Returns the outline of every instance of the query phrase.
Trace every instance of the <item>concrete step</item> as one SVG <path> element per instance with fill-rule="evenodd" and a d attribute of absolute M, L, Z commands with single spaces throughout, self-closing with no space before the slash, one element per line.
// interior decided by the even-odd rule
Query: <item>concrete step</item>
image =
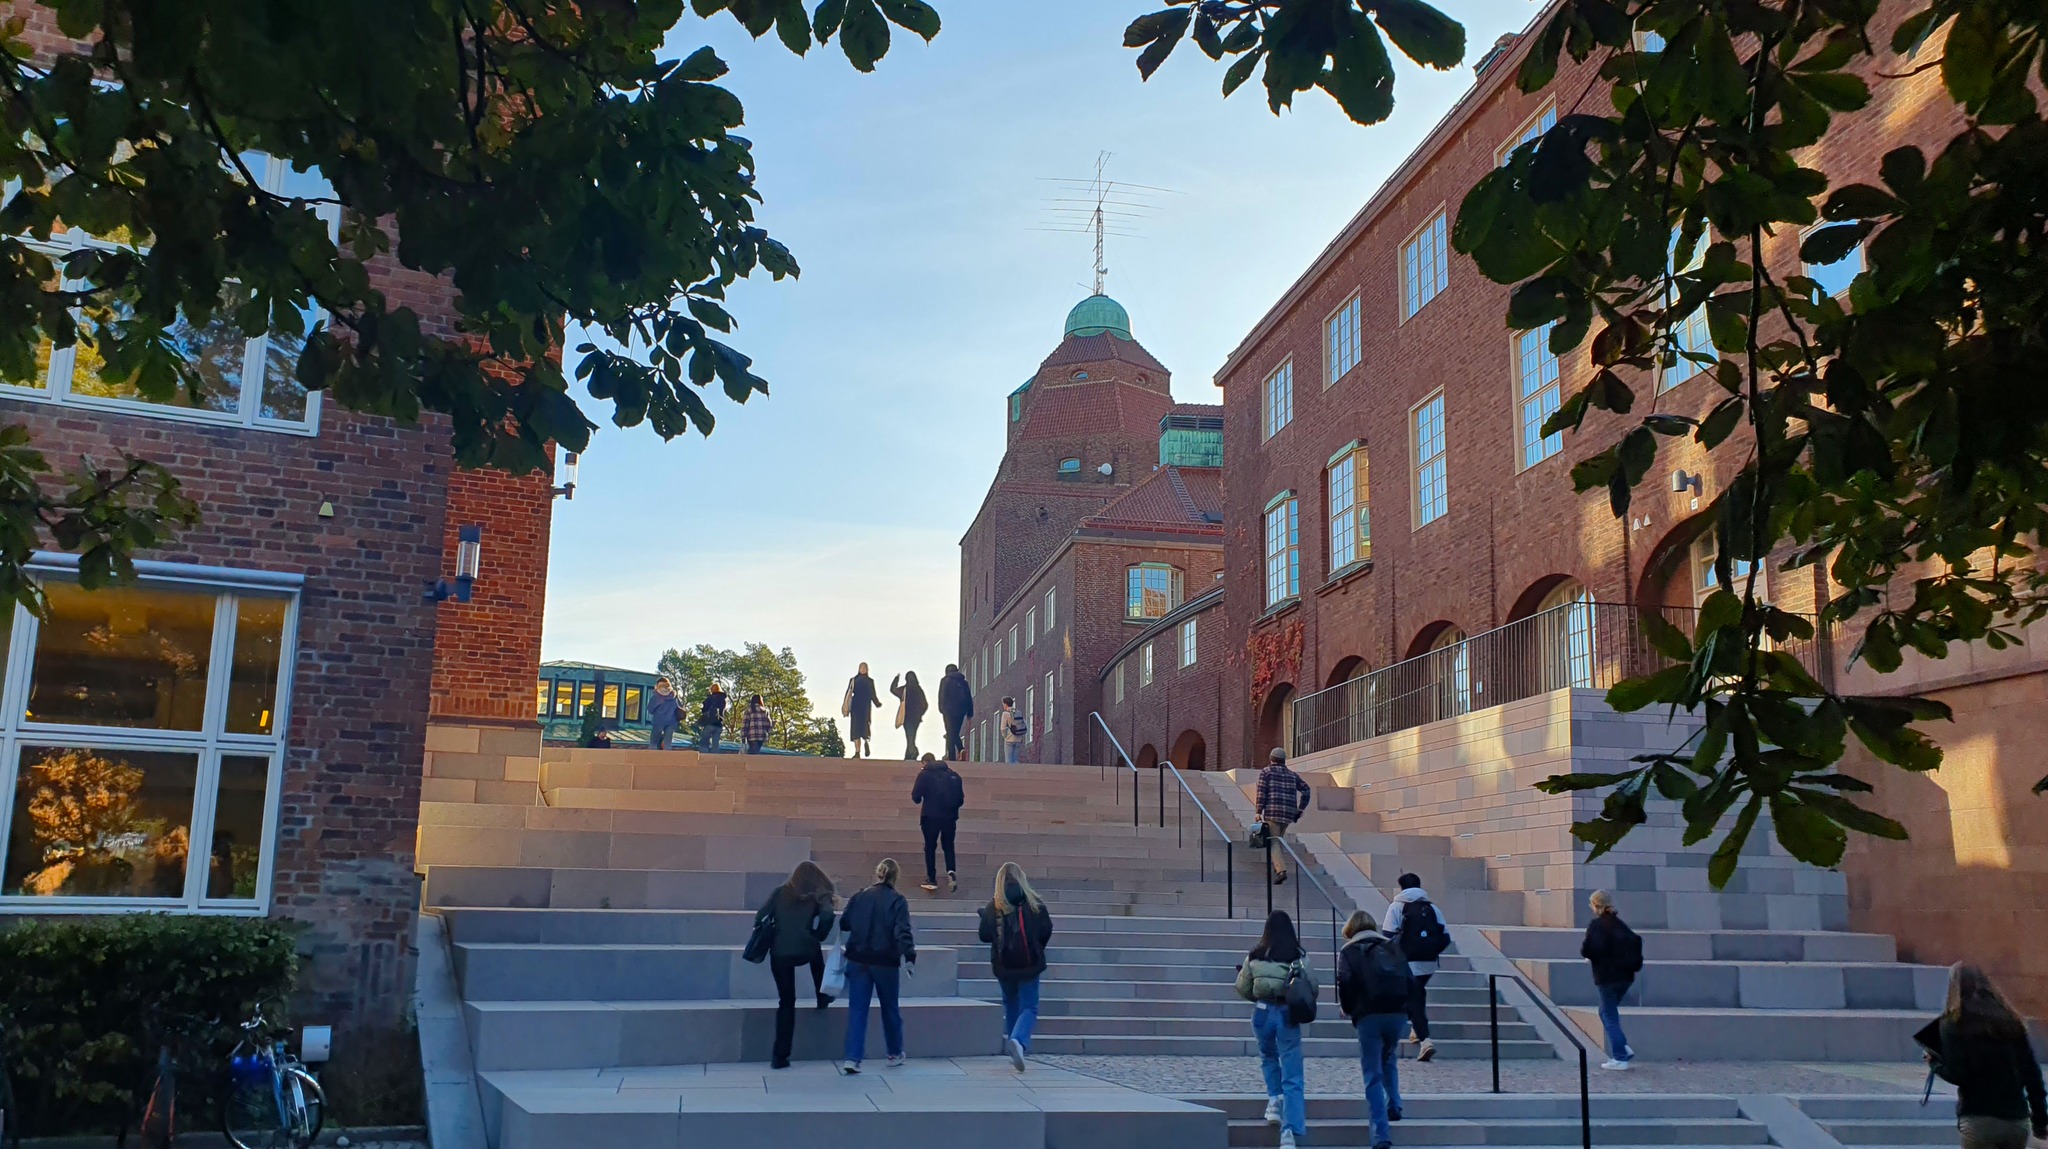
<path fill-rule="evenodd" d="M 1033 1054 L 1042 1055 L 1258 1057 L 1258 1043 L 1246 1021 L 1241 1037 L 1142 1036 L 1118 1034 L 1075 1036 L 1033 1036 Z M 1356 1036 L 1303 1037 L 1304 1056 L 1355 1059 L 1360 1055 Z M 1555 1059 L 1555 1049 L 1541 1040 L 1510 1041 L 1504 1038 L 1500 1046 L 1503 1060 L 1530 1060 Z M 1479 1060 L 1491 1057 L 1487 1041 L 1438 1041 L 1438 1057 L 1448 1060 Z M 1414 1047 L 1403 1044 L 1402 1057 L 1412 1059 Z"/>
<path fill-rule="evenodd" d="M 1249 1008 L 1236 995 L 1231 978 L 1219 976 L 1214 981 L 1195 981 L 1180 977 L 1145 981 L 1123 980 L 1101 980 L 1063 975 L 1063 968 L 1055 964 L 1040 981 L 1046 1000 L 1121 1000 L 1132 999 L 1228 1002 L 1241 1009 Z M 974 963 L 971 958 L 961 964 L 964 971 L 960 985 L 962 995 L 994 1000 L 1000 997 L 1000 988 L 992 978 L 972 976 Z M 1440 994 L 1432 983 L 1429 996 L 1432 1011 L 1439 1005 L 1486 1005 L 1485 989 L 1446 989 Z M 1502 1007 L 1503 1022 L 1514 1015 L 1512 1010 Z M 1329 986 L 1323 986 L 1323 999 L 1332 1000 Z"/>
<path fill-rule="evenodd" d="M 1662 930 L 1641 930 L 1646 961 L 1896 962 L 1896 942 L 1886 935 L 1823 931 L 1722 930 L 1710 931 Z M 1579 958 L 1584 929 L 1515 927 L 1485 929 L 1486 936 L 1509 958 Z"/>
<path fill-rule="evenodd" d="M 1405 1119 L 1396 1132 L 1400 1146 L 1573 1146 L 1581 1144 L 1582 1124 L 1576 1116 L 1566 1119 L 1506 1118 L 1481 1121 L 1450 1119 Z M 1767 1127 L 1737 1118 L 1604 1118 L 1596 1120 L 1595 1137 L 1598 1145 L 1756 1146 L 1770 1144 Z M 1312 1122 L 1308 1131 L 1315 1146 L 1369 1146 L 1373 1139 L 1367 1118 Z M 1279 1130 L 1258 1119 L 1231 1122 L 1228 1142 L 1235 1149 L 1268 1149 L 1279 1144 Z"/>
<path fill-rule="evenodd" d="M 543 788 L 545 805 L 556 808 L 653 811 L 727 814 L 735 810 L 735 796 L 730 792 L 681 788 L 669 789 L 619 790 L 579 787 Z"/>
<path fill-rule="evenodd" d="M 1241 1009 L 1236 1017 L 1196 1018 L 1160 1015 L 1137 1011 L 1121 1016 L 1041 1014 L 1037 1033 L 1046 1035 L 1097 1036 L 1245 1037 L 1251 1033 L 1249 1011 Z M 1489 1041 L 1490 1029 L 1483 1019 L 1475 1023 L 1442 1021 L 1432 1017 L 1432 1038 L 1440 1047 L 1453 1042 L 1483 1045 Z M 1325 1014 L 1305 1029 L 1303 1037 L 1351 1041 L 1353 1056 L 1357 1055 L 1355 1029 L 1336 1012 L 1333 1003 L 1326 1003 Z M 1504 1021 L 1501 1034 L 1504 1040 L 1535 1040 L 1536 1032 L 1525 1023 Z"/>
<path fill-rule="evenodd" d="M 472 827 L 499 829 L 554 830 L 787 837 L 794 833 L 790 819 L 780 815 L 656 811 L 571 809 L 537 805 L 510 805 L 430 801 L 421 803 L 421 826 Z"/>
<path fill-rule="evenodd" d="M 1419 856 L 1404 854 L 1369 854 L 1346 851 L 1347 855 L 1373 884 L 1384 889 L 1398 889 L 1397 879 L 1405 873 L 1414 873 L 1433 897 L 1439 891 L 1486 891 L 1490 882 L 1487 862 L 1483 859 L 1443 855 Z"/>
<path fill-rule="evenodd" d="M 464 1003 L 465 1019 L 479 1070 L 542 1069 L 676 1065 L 768 1060 L 772 1052 L 775 1003 L 772 997 L 760 1000 L 489 1001 Z M 906 1034 L 914 1034 L 919 1052 L 932 1056 L 976 1056 L 988 1054 L 992 1035 L 1001 1030 L 1002 1012 L 999 1004 L 951 997 L 904 997 L 900 1002 Z M 831 1060 L 843 1057 L 848 1010 L 844 1001 L 822 1010 L 813 1008 L 807 974 L 800 981 L 792 1059 Z M 878 1012 L 870 1017 L 868 1056 L 881 1059 L 885 1054 Z"/>
<path fill-rule="evenodd" d="M 1087 1018 L 1137 1015 L 1155 1017 L 1225 1018 L 1242 1021 L 1247 1013 L 1246 1004 L 1239 999 L 1185 1000 L 1146 998 L 1062 998 L 1042 996 L 1040 1018 L 1063 1017 Z M 1429 1005 L 1429 1015 L 1433 1026 L 1456 1024 L 1476 1025 L 1483 1029 L 1488 1025 L 1489 1011 L 1485 1004 L 1445 1004 L 1432 999 Z M 1499 1014 L 1503 1028 L 1521 1023 L 1512 1009 L 1503 1004 Z"/>
<path fill-rule="evenodd" d="M 655 751 L 635 753 L 629 760 L 593 761 L 543 761 L 540 765 L 540 786 L 545 790 L 565 788 L 623 791 L 713 790 L 717 787 L 719 770 L 716 763 L 704 761 L 694 753 L 683 755 Z"/>
<path fill-rule="evenodd" d="M 1862 1010 L 1655 1008 L 1623 1009 L 1622 1024 L 1636 1056 L 1650 1060 L 1809 1061 L 1911 1062 L 1919 1060 L 1911 1035 L 1928 1021 L 1923 1012 Z M 1596 1044 L 1602 1032 L 1594 1007 L 1560 1006 L 1560 1011 Z"/>
<path fill-rule="evenodd" d="M 1890 1010 L 1941 1011 L 1945 1002 L 1949 972 L 1943 967 L 1887 963 L 1707 961 L 1650 961 L 1639 972 L 1624 1005 L 1737 1009 Z M 1558 1005 L 1597 1005 L 1599 1000 L 1588 963 L 1575 957 L 1568 959 L 1517 959 L 1517 966 Z"/>
<path fill-rule="evenodd" d="M 809 856 L 809 843 L 802 837 L 566 830 L 508 829 L 478 826 L 422 825 L 419 829 L 415 866 L 447 865 L 564 868 L 702 870 L 788 870 Z"/>
<path fill-rule="evenodd" d="M 611 908 L 711 909 L 720 910 L 757 906 L 787 878 L 787 871 L 701 871 L 437 865 L 426 866 L 423 904 L 430 907 Z"/>
<path fill-rule="evenodd" d="M 1958 1130 L 1955 1116 L 1949 1116 L 1908 1121 L 1893 1119 L 1869 1120 L 1832 1120 L 1820 1122 L 1822 1128 L 1844 1146 L 1946 1146 L 1957 1144 Z M 1942 1109 L 1953 1108 L 1943 1104 Z"/>
<path fill-rule="evenodd" d="M 744 962 L 739 945 L 539 945 L 520 943 L 456 943 L 452 945 L 456 977 L 465 1001 L 544 1001 L 558 999 L 571 988 L 579 996 L 603 1000 L 661 1001 L 775 997 L 768 965 Z M 920 951 L 916 973 L 906 978 L 906 989 L 922 996 L 953 996 L 959 992 L 954 950 L 934 948 Z"/>
<path fill-rule="evenodd" d="M 1579 1120 L 1579 1099 L 1575 1092 L 1559 1094 L 1425 1094 L 1404 1096 L 1404 1121 L 1466 1120 L 1476 1122 L 1537 1119 Z M 1740 1116 L 1739 1104 L 1733 1097 L 1705 1094 L 1595 1094 L 1590 1098 L 1594 1119 L 1733 1119 Z M 1364 1118 L 1370 1113 L 1364 1097 L 1354 1094 L 1314 1094 L 1306 1097 L 1306 1115 L 1310 1123 Z M 1261 1094 L 1180 1094 L 1181 1099 L 1220 1110 L 1233 1120 L 1261 1120 L 1267 1099 Z"/>
<path fill-rule="evenodd" d="M 1445 837 L 1392 833 L 1381 831 L 1344 830 L 1334 835 L 1340 850 L 1348 855 L 1397 856 L 1414 858 L 1447 857 L 1452 853 L 1452 840 Z"/>

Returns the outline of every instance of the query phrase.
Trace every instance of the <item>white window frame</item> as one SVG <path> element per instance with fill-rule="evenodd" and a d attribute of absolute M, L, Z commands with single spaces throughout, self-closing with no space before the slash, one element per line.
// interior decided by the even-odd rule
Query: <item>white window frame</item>
<path fill-rule="evenodd" d="M 1197 628 L 1198 618 L 1188 618 L 1180 624 L 1180 659 L 1179 666 L 1183 669 L 1193 666 L 1197 660 Z"/>
<path fill-rule="evenodd" d="M 1045 593 L 1044 600 L 1044 625 L 1049 633 L 1056 625 L 1056 587 L 1049 587 Z"/>
<path fill-rule="evenodd" d="M 264 367 L 270 337 L 268 333 L 244 340 L 238 404 L 235 411 L 216 411 L 128 398 L 79 394 L 70 389 L 76 376 L 77 357 L 86 332 L 81 322 L 80 339 L 67 348 L 53 348 L 42 372 L 43 386 L 30 386 L 0 381 L 0 397 L 57 406 L 98 410 L 216 426 L 229 426 L 309 437 L 318 435 L 324 391 L 307 391 L 305 416 L 300 422 L 261 416 Z M 69 228 L 46 241 L 23 237 L 30 246 L 56 259 L 61 274 L 63 256 L 78 250 L 137 251 L 149 250 L 99 239 L 78 228 Z M 292 173 L 288 161 L 252 151 L 242 158 L 260 171 L 259 181 L 266 190 L 279 191 Z M 336 205 L 322 205 L 315 210 L 328 225 L 331 235 L 338 234 L 340 215 Z M 323 311 L 309 301 L 307 331 L 324 317 Z M 80 281 L 66 279 L 66 285 L 75 287 Z"/>
<path fill-rule="evenodd" d="M 1141 690 L 1149 686 L 1153 682 L 1155 665 L 1154 656 L 1154 643 L 1149 641 L 1142 646 L 1140 653 L 1139 686 Z"/>
<path fill-rule="evenodd" d="M 1035 646 L 1038 635 L 1038 609 L 1034 606 L 1027 609 L 1026 624 L 1026 644 L 1027 648 Z"/>
<path fill-rule="evenodd" d="M 1672 326 L 1674 340 L 1681 349 L 1717 359 L 1719 354 L 1712 341 L 1707 302 L 1703 301 L 1700 306 Z M 1710 366 L 1702 365 L 1680 354 L 1669 368 L 1660 365 L 1657 388 L 1659 393 L 1671 390 L 1710 370 Z M 1679 232 L 1673 231 L 1667 262 L 1674 276 L 1693 272 L 1702 266 L 1707 248 L 1714 242 L 1711 234 L 1703 234 L 1693 257 L 1684 268 L 1676 267 L 1676 254 Z M 1671 294 L 1674 299 L 1677 289 L 1674 281 Z"/>
<path fill-rule="evenodd" d="M 1325 469 L 1329 574 L 1333 575 L 1371 559 L 1370 500 L 1370 465 L 1366 445 L 1362 439 L 1348 444 L 1331 457 Z M 1359 478 L 1362 463 L 1365 474 L 1365 493 L 1361 498 Z"/>
<path fill-rule="evenodd" d="M 1035 684 L 1027 684 L 1023 717 L 1027 726 L 1025 741 L 1030 742 L 1036 740 L 1038 733 L 1035 721 L 1036 716 L 1035 712 L 1036 704 L 1035 694 L 1037 689 Z"/>
<path fill-rule="evenodd" d="M 1291 356 L 1274 369 L 1265 379 L 1262 385 L 1262 440 L 1269 440 L 1291 423 L 1293 416 L 1293 365 Z"/>
<path fill-rule="evenodd" d="M 1300 595 L 1299 527 L 1299 496 L 1291 490 L 1271 499 L 1264 513 L 1266 604 L 1269 610 Z"/>
<path fill-rule="evenodd" d="M 1446 516 L 1448 512 L 1448 442 L 1445 392 L 1440 388 L 1410 410 L 1410 440 L 1413 529 L 1419 529 Z"/>
<path fill-rule="evenodd" d="M 1053 726 L 1055 707 L 1056 687 L 1055 672 L 1049 670 L 1044 677 L 1044 716 L 1043 727 L 1049 734 Z"/>
<path fill-rule="evenodd" d="M 1175 609 L 1185 600 L 1185 583 L 1184 572 L 1168 563 L 1147 561 L 1133 564 L 1127 568 L 1125 617 L 1128 622 L 1161 618 Z M 1167 577 L 1166 603 L 1158 613 L 1143 613 L 1143 605 L 1147 590 L 1144 584 L 1144 572 L 1165 572 Z M 1134 602 L 1132 582 L 1137 582 Z"/>
<path fill-rule="evenodd" d="M 1538 329 L 1511 333 L 1511 359 L 1514 366 L 1513 399 L 1517 417 L 1518 435 L 1516 449 L 1517 471 L 1525 470 L 1560 453 L 1562 448 L 1562 432 L 1541 435 L 1541 427 L 1560 407 L 1562 398 L 1561 361 L 1549 349 L 1549 340 L 1555 324 L 1553 320 Z"/>
<path fill-rule="evenodd" d="M 1124 660 L 1120 660 L 1116 665 L 1114 675 L 1115 679 L 1114 694 L 1115 703 L 1121 704 L 1125 698 L 1125 683 Z"/>
<path fill-rule="evenodd" d="M 1403 322 L 1411 318 L 1448 287 L 1448 212 L 1445 206 L 1439 205 L 1424 223 L 1405 239 L 1400 248 L 1400 262 L 1398 270 Z"/>
<path fill-rule="evenodd" d="M 4 654 L 5 681 L 0 690 L 0 832 L 0 851 L 9 844 L 22 747 L 31 746 L 193 754 L 196 760 L 184 896 L 171 898 L 0 895 L 0 913 L 94 915 L 168 911 L 223 916 L 265 916 L 271 911 L 298 639 L 303 580 L 300 576 L 138 560 L 136 587 L 214 595 L 215 607 L 202 728 L 185 731 L 37 722 L 25 718 L 40 623 L 23 607 L 14 605 L 14 621 Z M 222 757 L 265 757 L 269 760 L 255 896 L 252 901 L 207 898 L 204 883 L 211 850 L 196 843 L 211 843 Z M 248 597 L 286 600 L 270 735 L 230 733 L 224 730 L 239 604 Z M 39 553 L 31 559 L 30 570 L 39 579 L 75 579 L 78 566 L 75 555 Z"/>
<path fill-rule="evenodd" d="M 1334 385 L 1362 362 L 1362 295 L 1355 292 L 1326 318 L 1324 324 L 1325 390 Z"/>
<path fill-rule="evenodd" d="M 1546 100 L 1542 106 L 1519 126 L 1513 136 L 1496 150 L 1496 167 L 1504 166 L 1520 147 L 1540 138 L 1557 124 L 1557 108 L 1554 98 Z"/>

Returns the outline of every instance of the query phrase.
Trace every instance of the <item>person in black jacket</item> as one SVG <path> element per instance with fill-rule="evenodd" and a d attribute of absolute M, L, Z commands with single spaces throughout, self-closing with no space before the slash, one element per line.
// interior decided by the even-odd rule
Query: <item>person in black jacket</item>
<path fill-rule="evenodd" d="M 819 1010 L 825 1008 L 833 999 L 821 990 L 825 964 L 821 943 L 834 927 L 836 898 L 833 883 L 816 864 L 808 860 L 798 864 L 785 884 L 777 888 L 762 908 L 763 913 L 773 912 L 775 928 L 769 963 L 778 994 L 771 1068 L 781 1069 L 789 1067 L 794 1025 L 796 968 L 809 965 Z"/>
<path fill-rule="evenodd" d="M 1630 1069 L 1634 1055 L 1621 1025 L 1619 1009 L 1642 965 L 1642 940 L 1619 918 L 1611 895 L 1606 890 L 1597 890 L 1589 898 L 1594 917 L 1588 925 L 1581 952 L 1591 965 L 1593 980 L 1600 999 L 1598 1015 L 1604 1027 L 1609 1060 L 1602 1064 L 1603 1069 L 1619 1071 Z"/>
<path fill-rule="evenodd" d="M 903 729 L 906 741 L 905 761 L 917 760 L 919 753 L 915 741 L 918 727 L 929 708 L 929 703 L 914 671 L 907 671 L 893 680 L 889 691 L 900 700 L 896 724 Z"/>
<path fill-rule="evenodd" d="M 872 711 L 880 708 L 879 694 L 866 662 L 859 664 L 858 673 L 849 680 L 841 709 L 849 724 L 848 741 L 849 757 L 872 757 L 871 737 L 873 716 Z"/>
<path fill-rule="evenodd" d="M 900 1066 L 905 1061 L 899 998 L 901 967 L 906 964 L 914 971 L 916 952 L 907 902 L 893 887 L 901 870 L 894 858 L 885 858 L 875 867 L 875 883 L 849 899 L 842 916 L 849 1014 L 841 1073 L 849 1075 L 860 1073 L 866 1040 L 870 996 L 879 997 L 889 1066 Z"/>
<path fill-rule="evenodd" d="M 1957 1112 L 1961 1149 L 2026 1149 L 2029 1128 L 2035 1138 L 2048 1140 L 2048 1093 L 2023 1022 L 1980 968 L 1962 963 L 1951 968 L 1946 1009 L 1936 1024 L 1939 1048 L 1925 1054 L 1934 1072 L 1957 1086 Z"/>
<path fill-rule="evenodd" d="M 974 713 L 971 685 L 956 664 L 948 664 L 940 685 L 937 703 L 942 717 L 946 742 L 943 757 L 948 760 L 959 760 L 964 756 L 965 746 L 963 731 L 966 722 Z"/>
<path fill-rule="evenodd" d="M 698 745 L 700 752 L 715 753 L 721 751 L 723 725 L 728 706 L 728 699 L 720 684 L 714 681 L 701 705 L 697 728 L 699 736 Z"/>
<path fill-rule="evenodd" d="M 1377 931 L 1372 916 L 1361 910 L 1353 912 L 1343 930 L 1347 940 L 1338 957 L 1336 980 L 1340 1009 L 1353 1024 L 1360 1042 L 1363 1083 L 1375 1149 L 1384 1149 L 1391 1144 L 1389 1122 L 1401 1120 L 1402 1103 L 1398 1075 L 1399 1045 L 1408 1028 L 1414 978 L 1410 964 L 1396 940 Z"/>
<path fill-rule="evenodd" d="M 993 899 L 980 909 L 979 938 L 990 945 L 991 969 L 1001 989 L 1004 1012 L 1003 1048 L 1017 1071 L 1024 1071 L 1040 1000 L 1040 978 L 1048 966 L 1044 950 L 1053 933 L 1052 919 L 1018 863 L 1004 862 L 997 871 Z"/>
<path fill-rule="evenodd" d="M 964 780 L 947 764 L 927 752 L 911 793 L 912 801 L 921 806 L 920 823 L 927 876 L 921 888 L 928 892 L 937 892 L 935 848 L 942 844 L 949 892 L 957 892 L 955 844 L 958 816 L 964 802 Z"/>

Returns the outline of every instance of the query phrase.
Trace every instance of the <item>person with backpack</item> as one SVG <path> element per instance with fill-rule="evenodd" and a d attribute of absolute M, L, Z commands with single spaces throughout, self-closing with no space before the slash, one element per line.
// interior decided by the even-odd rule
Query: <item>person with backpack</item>
<path fill-rule="evenodd" d="M 979 938 L 990 945 L 990 965 L 1001 990 L 1004 1014 L 1003 1050 L 1017 1071 L 1024 1071 L 1040 999 L 1040 978 L 1047 968 L 1045 950 L 1053 931 L 1051 916 L 1018 863 L 1005 861 L 997 870 L 992 900 L 980 909 Z"/>
<path fill-rule="evenodd" d="M 728 706 L 728 699 L 720 684 L 714 681 L 701 705 L 697 726 L 699 751 L 705 753 L 716 753 L 721 751 L 724 721 Z"/>
<path fill-rule="evenodd" d="M 1266 849 L 1272 868 L 1272 885 L 1284 884 L 1288 877 L 1284 852 L 1275 851 L 1270 843 L 1284 836 L 1286 831 L 1308 808 L 1311 792 L 1307 783 L 1287 766 L 1285 750 L 1276 746 L 1270 752 L 1268 765 L 1259 772 L 1256 788 L 1256 811 L 1259 822 L 1264 826 L 1268 842 Z"/>
<path fill-rule="evenodd" d="M 1598 1015 L 1604 1028 L 1609 1059 L 1600 1068 L 1612 1071 L 1624 1071 L 1630 1069 L 1634 1055 L 1622 1027 L 1619 1012 L 1620 1005 L 1643 966 L 1642 939 L 1619 918 L 1611 893 L 1597 889 L 1590 897 L 1589 903 L 1594 915 L 1587 928 L 1581 952 L 1589 962 L 1599 999 Z"/>
<path fill-rule="evenodd" d="M 1305 1091 L 1301 1028 L 1308 1021 L 1312 1021 L 1316 991 L 1311 970 L 1291 918 L 1284 910 L 1271 912 L 1261 937 L 1238 968 L 1235 986 L 1237 994 L 1254 1005 L 1253 1028 L 1259 1044 L 1262 1072 L 1268 1097 L 1265 1120 L 1269 1126 L 1281 1126 L 1279 1149 L 1294 1149 L 1305 1134 Z M 1296 1003 L 1305 995 L 1308 1018 L 1299 1019 Z"/>
<path fill-rule="evenodd" d="M 813 862 L 806 860 L 796 866 L 786 883 L 777 888 L 760 910 L 756 920 L 766 919 L 774 933 L 768 960 L 778 997 L 771 1069 L 784 1069 L 790 1066 L 795 1010 L 795 970 L 808 965 L 816 994 L 817 1009 L 825 1009 L 833 999 L 822 990 L 825 964 L 821 943 L 831 934 L 835 921 L 835 888 L 828 876 Z"/>
<path fill-rule="evenodd" d="M 1957 1118 L 1961 1149 L 2026 1149 L 2029 1129 L 2035 1139 L 2048 1140 L 2048 1090 L 2044 1090 L 2043 1072 L 2029 1043 L 2026 1026 L 1981 968 L 1959 963 L 1951 968 L 1945 1011 L 1929 1029 L 1933 1035 L 1925 1054 L 1932 1071 L 1957 1086 Z"/>
<path fill-rule="evenodd" d="M 916 954 L 912 926 L 906 900 L 894 888 L 901 869 L 893 858 L 885 858 L 874 868 L 875 883 L 851 897 L 841 917 L 846 963 L 846 989 L 849 1009 L 841 1074 L 861 1074 L 871 996 L 879 998 L 889 1067 L 900 1067 L 905 1061 L 902 1023 L 899 1000 L 901 974 L 905 965 L 914 973 Z"/>
<path fill-rule="evenodd" d="M 1019 762 L 1022 747 L 1029 733 L 1028 721 L 1018 709 L 1013 697 L 1005 696 L 1002 701 L 1002 707 L 998 714 L 997 722 L 1003 753 L 1003 761 L 1014 764 Z"/>
<path fill-rule="evenodd" d="M 1402 1108 L 1398 1076 L 1399 1045 L 1407 1028 L 1413 978 L 1409 962 L 1396 941 L 1375 930 L 1370 914 L 1355 910 L 1342 930 L 1347 940 L 1337 961 L 1337 991 L 1341 1011 L 1353 1024 L 1360 1042 L 1363 1083 L 1369 1111 L 1373 1149 L 1389 1149 L 1391 1144 L 1390 1122 L 1401 1120 Z"/>
<path fill-rule="evenodd" d="M 1404 872 L 1398 879 L 1400 893 L 1390 904 L 1384 918 L 1382 933 L 1394 941 L 1408 962 L 1411 975 L 1411 994 L 1407 1009 L 1413 1041 L 1418 1043 L 1417 1061 L 1426 1062 L 1433 1059 L 1437 1051 L 1431 1039 L 1426 1007 L 1426 988 L 1431 978 L 1438 970 L 1438 959 L 1450 944 L 1446 922 L 1440 910 L 1428 899 L 1418 875 Z"/>
<path fill-rule="evenodd" d="M 922 758 L 922 766 L 914 783 L 911 797 L 913 802 L 921 806 L 920 820 L 927 877 L 921 888 L 928 892 L 936 892 L 935 847 L 943 847 L 949 893 L 957 891 L 955 840 L 959 812 L 964 805 L 964 780 L 948 764 L 927 751 Z"/>

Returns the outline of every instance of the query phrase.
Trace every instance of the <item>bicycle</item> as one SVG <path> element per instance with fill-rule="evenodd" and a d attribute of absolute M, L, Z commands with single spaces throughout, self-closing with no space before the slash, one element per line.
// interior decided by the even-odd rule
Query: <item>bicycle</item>
<path fill-rule="evenodd" d="M 324 1124 L 325 1102 L 323 1087 L 281 1040 L 269 1040 L 263 1033 L 269 1027 L 259 1007 L 254 1017 L 240 1026 L 245 1035 L 230 1054 L 228 1084 L 222 1104 L 222 1131 L 235 1149 L 310 1149 Z"/>

